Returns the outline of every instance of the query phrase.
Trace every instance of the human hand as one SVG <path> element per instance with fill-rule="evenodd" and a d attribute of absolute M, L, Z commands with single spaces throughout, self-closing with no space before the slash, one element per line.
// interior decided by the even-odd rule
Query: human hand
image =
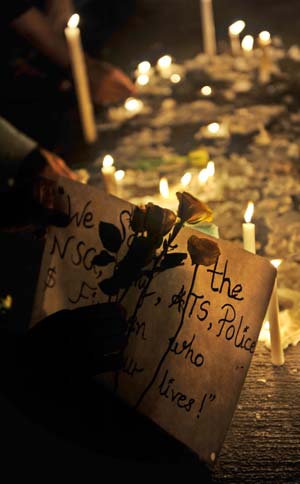
<path fill-rule="evenodd" d="M 90 83 L 92 99 L 96 105 L 107 105 L 107 104 L 125 101 L 129 97 L 137 94 L 137 90 L 134 84 L 124 72 L 110 64 L 87 57 L 87 67 Z"/>
<path fill-rule="evenodd" d="M 121 368 L 123 361 L 123 351 L 127 343 L 125 311 L 121 306 L 114 303 L 102 303 L 70 310 L 61 310 L 45 318 L 28 331 L 23 340 L 21 353 L 25 364 L 37 376 L 42 375 L 52 380 L 59 379 L 72 379 L 80 377 L 91 377 L 103 372 L 117 370 Z"/>
<path fill-rule="evenodd" d="M 54 180 L 58 179 L 60 176 L 68 178 L 72 180 L 78 180 L 78 177 L 75 172 L 70 169 L 62 158 L 61 158 L 55 153 L 48 150 L 44 148 L 40 148 L 40 152 L 45 159 L 45 165 L 41 170 L 39 174 L 41 177 L 45 177 Z"/>
<path fill-rule="evenodd" d="M 68 225 L 69 221 L 69 217 L 54 207 L 56 185 L 54 181 L 46 178 L 36 178 L 33 184 L 32 180 L 17 184 L 8 191 L 4 192 L 0 192 L 0 231 L 11 232 L 33 232 L 41 234 L 41 228 L 43 232 L 48 225 L 55 225 L 61 227 Z"/>

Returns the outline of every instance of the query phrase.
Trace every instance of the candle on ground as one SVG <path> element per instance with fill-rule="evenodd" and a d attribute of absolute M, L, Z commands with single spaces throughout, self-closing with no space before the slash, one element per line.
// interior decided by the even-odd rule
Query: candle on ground
<path fill-rule="evenodd" d="M 123 180 L 125 176 L 125 171 L 123 170 L 116 170 L 114 174 L 116 189 L 116 195 L 120 198 L 122 198 L 123 194 Z"/>
<path fill-rule="evenodd" d="M 246 56 L 251 56 L 253 53 L 253 48 L 254 40 L 253 36 L 249 35 L 246 35 L 243 39 L 241 43 L 241 45 L 242 49 Z"/>
<path fill-rule="evenodd" d="M 212 0 L 200 0 L 201 11 L 202 29 L 203 41 L 204 51 L 208 56 L 212 57 L 216 55 L 216 42 L 215 27 L 213 11 Z"/>
<path fill-rule="evenodd" d="M 172 60 L 171 56 L 167 55 L 165 55 L 158 59 L 157 64 L 157 68 L 162 78 L 169 79 L 172 74 Z"/>
<path fill-rule="evenodd" d="M 241 46 L 240 42 L 239 35 L 245 27 L 245 23 L 243 20 L 239 20 L 230 25 L 228 31 L 230 40 L 232 55 L 237 56 L 241 54 Z"/>
<path fill-rule="evenodd" d="M 84 137 L 87 143 L 91 143 L 95 142 L 97 138 L 97 132 L 94 114 L 93 105 L 91 99 L 86 67 L 81 41 L 80 31 L 78 27 L 79 19 L 79 14 L 75 14 L 70 17 L 67 26 L 64 31 L 68 46 L 70 55 L 72 72 L 73 76 L 80 116 Z"/>
<path fill-rule="evenodd" d="M 269 82 L 271 77 L 272 69 L 272 62 L 269 51 L 269 46 L 271 42 L 271 37 L 269 31 L 261 31 L 258 36 L 258 43 L 261 49 L 261 55 L 259 69 L 259 81 L 264 84 Z"/>
<path fill-rule="evenodd" d="M 212 93 L 212 88 L 210 86 L 206 85 L 202 87 L 200 91 L 203 96 L 210 96 Z"/>
<path fill-rule="evenodd" d="M 164 199 L 168 199 L 170 194 L 169 191 L 169 189 L 168 180 L 164 177 L 160 179 L 159 186 L 159 190 L 161 195 Z"/>
<path fill-rule="evenodd" d="M 190 172 L 186 172 L 181 178 L 181 184 L 183 188 L 187 188 L 190 184 L 192 180 L 192 174 Z"/>
<path fill-rule="evenodd" d="M 245 223 L 243 223 L 243 245 L 244 249 L 255 254 L 256 253 L 255 234 L 255 224 L 251 222 L 252 217 L 254 212 L 254 205 L 252 201 L 249 201 L 244 216 Z"/>
<path fill-rule="evenodd" d="M 114 166 L 114 160 L 112 156 L 108 154 L 104 156 L 102 164 L 101 172 L 103 179 L 105 189 L 107 193 L 110 193 L 115 194 L 117 190 L 116 188 L 116 184 L 115 173 L 116 170 Z"/>
<path fill-rule="evenodd" d="M 272 293 L 267 312 L 266 320 L 269 321 L 270 334 L 271 352 L 271 360 L 274 365 L 284 365 L 284 354 L 281 342 L 281 337 L 279 321 L 279 309 L 277 289 L 277 276 L 275 280 Z M 276 269 L 280 266 L 281 260 L 278 259 L 270 261 Z"/>
<path fill-rule="evenodd" d="M 133 98 L 134 97 L 131 97 L 127 98 L 124 104 L 124 108 L 129 112 L 132 114 L 136 114 L 140 112 L 143 108 L 144 106 L 143 102 L 139 99 Z"/>

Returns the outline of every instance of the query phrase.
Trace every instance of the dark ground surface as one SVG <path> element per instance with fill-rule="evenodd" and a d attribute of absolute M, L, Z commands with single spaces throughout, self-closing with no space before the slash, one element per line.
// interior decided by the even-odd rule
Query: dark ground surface
<path fill-rule="evenodd" d="M 112 480 L 119 476 L 142 480 L 145 476 L 170 478 L 175 481 L 194 479 L 201 482 L 256 484 L 266 482 L 281 484 L 300 483 L 300 392 L 299 379 L 300 369 L 299 346 L 288 348 L 286 364 L 283 368 L 274 368 L 270 362 L 270 354 L 263 346 L 259 345 L 248 374 L 236 412 L 215 470 L 207 477 L 207 470 L 197 466 L 193 457 L 172 442 L 165 440 L 153 429 L 140 433 L 136 430 L 132 435 L 148 455 L 154 452 L 153 457 L 137 463 L 136 454 L 124 459 L 103 454 L 101 446 L 105 437 L 99 423 L 94 425 L 98 417 L 96 403 L 90 409 L 82 395 L 74 395 L 72 412 L 67 411 L 62 402 L 46 402 L 38 395 L 25 396 L 21 391 L 9 391 L 1 397 L 1 432 L 2 461 L 7 463 L 11 473 L 21 470 L 24 476 L 39 475 L 40 468 L 49 473 L 54 471 L 57 478 L 62 474 L 72 477 L 84 472 L 84 482 L 90 479 L 91 473 L 100 480 L 106 471 Z M 139 61 L 146 59 L 155 60 L 167 51 L 179 62 L 198 53 L 201 46 L 201 24 L 197 0 L 140 0 L 136 16 L 107 42 L 101 53 L 108 60 L 123 67 L 129 74 Z M 264 0 L 243 2 L 214 0 L 218 41 L 226 40 L 227 26 L 239 17 L 247 21 L 247 33 L 255 34 L 264 29 L 281 36 L 286 46 L 300 42 L 300 1 L 293 0 L 289 2 Z M 1 283 L 5 285 L 8 292 L 13 293 L 17 281 L 17 307 L 13 323 L 19 331 L 23 331 L 29 316 L 42 244 L 29 238 L 11 236 L 1 239 Z M 54 124 L 42 126 L 43 136 L 49 134 L 49 125 L 55 128 L 48 145 L 58 146 L 68 161 L 76 167 L 85 157 L 87 161 L 95 157 L 95 148 L 86 148 L 82 142 L 77 128 L 72 124 L 76 119 L 72 110 L 60 118 L 60 107 L 54 115 Z M 117 439 L 121 428 L 122 440 L 128 428 L 117 427 L 114 417 L 115 406 L 106 405 L 106 432 L 115 433 Z M 80 389 L 101 405 L 101 393 L 93 394 L 94 388 Z M 64 138 L 58 134 L 62 122 Z M 126 412 L 123 408 L 120 412 L 126 419 Z M 93 36 L 87 40 L 94 45 Z"/>

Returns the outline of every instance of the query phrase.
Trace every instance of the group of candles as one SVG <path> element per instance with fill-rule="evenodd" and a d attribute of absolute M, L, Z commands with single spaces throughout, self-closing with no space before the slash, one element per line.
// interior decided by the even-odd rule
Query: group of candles
<path fill-rule="evenodd" d="M 156 65 L 156 70 L 160 75 L 163 79 L 169 79 L 172 83 L 176 84 L 181 81 L 180 66 L 177 66 L 173 61 L 172 57 L 169 55 L 164 55 L 158 59 Z M 139 63 L 135 72 L 136 80 L 136 84 L 140 86 L 146 86 L 150 81 L 151 77 L 154 73 L 154 69 L 151 65 L 149 61 L 143 61 Z"/>
<path fill-rule="evenodd" d="M 217 47 L 215 29 L 212 0 L 200 0 L 201 15 L 204 52 L 210 56 L 215 56 L 217 53 Z M 252 35 L 246 35 L 240 43 L 240 35 L 246 25 L 243 20 L 238 20 L 228 27 L 228 33 L 230 41 L 231 49 L 233 55 L 240 55 L 243 49 L 245 53 L 253 51 L 254 39 Z M 258 37 L 258 45 L 263 48 L 270 44 L 270 34 L 266 31 L 262 31 Z"/>
<path fill-rule="evenodd" d="M 268 324 L 270 333 L 271 353 L 271 360 L 274 365 L 282 365 L 284 362 L 284 355 L 281 340 L 279 317 L 279 307 L 277 291 L 277 277 L 276 277 L 265 320 L 264 324 Z M 244 217 L 245 222 L 243 224 L 243 245 L 244 249 L 255 254 L 256 252 L 255 223 L 251 222 L 254 211 L 254 205 L 252 201 L 250 201 L 245 212 Z M 270 262 L 277 269 L 281 263 L 281 259 L 275 259 Z"/>

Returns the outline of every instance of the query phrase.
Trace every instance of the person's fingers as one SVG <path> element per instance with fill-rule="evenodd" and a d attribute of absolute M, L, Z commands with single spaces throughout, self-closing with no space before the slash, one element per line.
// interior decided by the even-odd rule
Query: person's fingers
<path fill-rule="evenodd" d="M 120 88 L 123 88 L 123 90 L 128 92 L 129 94 L 133 94 L 137 93 L 137 89 L 135 85 L 133 83 L 128 76 L 127 76 L 121 71 L 117 69 L 116 69 L 113 74 L 113 78 L 114 82 L 120 86 Z"/>
<path fill-rule="evenodd" d="M 74 180 L 78 179 L 77 175 L 67 166 L 63 159 L 62 159 L 54 153 L 51 152 L 43 148 L 39 149 L 45 158 L 47 162 L 47 164 L 41 174 L 42 175 L 48 178 L 54 179 L 54 180 L 61 176 L 67 177 Z"/>

